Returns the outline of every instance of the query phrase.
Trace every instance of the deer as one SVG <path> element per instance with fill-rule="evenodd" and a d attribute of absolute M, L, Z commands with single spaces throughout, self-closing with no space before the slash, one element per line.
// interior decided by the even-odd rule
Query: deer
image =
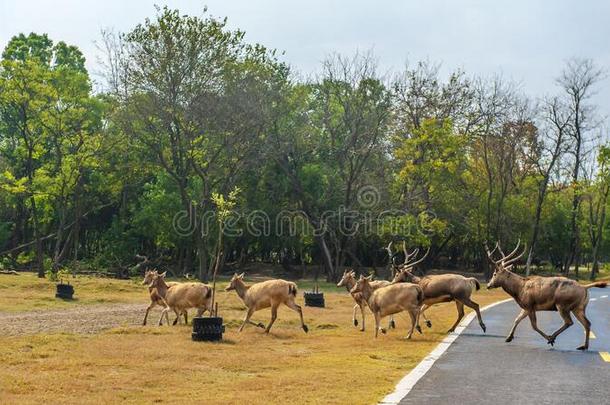
<path fill-rule="evenodd" d="M 166 304 L 164 298 L 160 296 L 155 288 L 150 286 L 154 276 L 158 275 L 157 270 L 145 270 L 144 278 L 141 284 L 149 286 L 148 289 L 151 301 L 149 305 L 146 310 L 145 316 L 143 322 L 143 326 L 145 326 L 147 322 L 147 318 L 151 309 L 158 305 L 162 307 L 166 307 Z M 175 285 L 180 284 L 177 282 L 166 282 L 168 289 Z M 186 323 L 188 324 L 188 316 L 186 310 L 183 314 Z"/>
<path fill-rule="evenodd" d="M 185 313 L 188 308 L 198 308 L 197 316 L 200 317 L 204 312 L 212 310 L 211 304 L 212 298 L 212 289 L 208 286 L 202 283 L 196 282 L 179 283 L 170 287 L 165 281 L 166 272 L 153 275 L 149 287 L 153 289 L 160 298 L 165 307 L 162 312 L 159 322 L 161 326 L 164 315 L 169 325 L 168 313 L 170 309 L 174 311 L 176 315 L 173 325 L 177 323 L 180 315 Z"/>
<path fill-rule="evenodd" d="M 387 331 L 380 326 L 382 317 L 406 311 L 409 315 L 411 319 L 411 327 L 405 339 L 411 339 L 414 329 L 421 333 L 421 329 L 418 325 L 419 312 L 424 298 L 423 290 L 418 285 L 407 283 L 392 284 L 385 287 L 374 289 L 371 287 L 372 276 L 366 277 L 361 275 L 355 286 L 352 288 L 351 293 L 360 293 L 367 302 L 374 315 L 376 327 L 374 335 L 376 339 L 380 330 L 384 335 Z"/>
<path fill-rule="evenodd" d="M 519 248 L 520 241 L 518 241 L 516 248 L 507 255 L 504 254 L 498 241 L 492 251 L 485 245 L 487 256 L 495 268 L 487 287 L 488 289 L 501 288 L 512 297 L 521 309 L 514 321 L 513 325 L 505 341 L 510 343 L 513 339 L 516 327 L 525 317 L 529 317 L 532 328 L 546 340 L 547 344 L 554 345 L 556 338 L 573 324 L 571 312 L 582 325 L 585 331 L 585 343 L 576 349 L 583 351 L 588 350 L 590 337 L 591 323 L 586 316 L 586 308 L 589 300 L 588 293 L 589 288 L 607 288 L 607 282 L 598 282 L 582 285 L 576 281 L 560 276 L 543 277 L 537 276 L 523 277 L 511 271 L 515 263 L 522 257 L 526 250 L 525 247 L 519 255 L 515 256 Z M 549 336 L 537 327 L 536 311 L 558 311 L 563 320 L 564 324 Z M 497 248 L 502 257 L 498 260 L 494 260 L 493 255 Z"/>
<path fill-rule="evenodd" d="M 453 274 L 430 275 L 422 277 L 416 276 L 412 271 L 415 265 L 419 264 L 426 258 L 430 250 L 429 248 L 422 258 L 415 260 L 411 259 L 417 255 L 418 249 L 414 250 L 411 254 L 407 254 L 405 249 L 405 260 L 396 273 L 392 282 L 393 283 L 407 282 L 417 284 L 423 289 L 424 295 L 424 300 L 421 312 L 425 320 L 428 327 L 433 326 L 425 315 L 425 311 L 433 305 L 440 303 L 455 301 L 458 314 L 458 317 L 447 333 L 453 333 L 456 328 L 464 317 L 464 305 L 472 308 L 476 313 L 479 324 L 484 333 L 486 331 L 486 327 L 483 321 L 478 304 L 471 299 L 473 290 L 480 290 L 480 283 L 476 278 Z"/>
<path fill-rule="evenodd" d="M 365 329 L 365 308 L 368 304 L 366 300 L 363 297 L 361 293 L 352 293 L 351 291 L 357 283 L 356 273 L 351 269 L 345 270 L 341 279 L 338 283 L 336 287 L 345 287 L 355 301 L 355 304 L 353 308 L 353 324 L 356 328 L 358 325 L 358 321 L 356 317 L 356 313 L 358 308 L 360 309 L 362 318 L 362 325 L 359 330 L 364 333 Z M 390 282 L 386 280 L 378 280 L 369 282 L 373 290 L 390 285 Z M 391 315 L 390 318 L 388 329 L 395 328 L 395 323 Z"/>
<path fill-rule="evenodd" d="M 243 330 L 246 324 L 251 324 L 259 327 L 263 324 L 257 324 L 249 320 L 255 311 L 271 307 L 271 319 L 264 332 L 268 334 L 277 317 L 277 310 L 280 304 L 284 304 L 299 314 L 302 328 L 306 334 L 309 328 L 304 324 L 302 308 L 294 302 L 297 294 L 297 287 L 294 282 L 290 282 L 280 279 L 269 280 L 253 284 L 249 286 L 243 281 L 244 273 L 238 275 L 236 272 L 231 279 L 229 284 L 225 289 L 225 291 L 235 290 L 237 294 L 244 303 L 248 309 L 242 324 L 239 329 L 239 333 Z"/>

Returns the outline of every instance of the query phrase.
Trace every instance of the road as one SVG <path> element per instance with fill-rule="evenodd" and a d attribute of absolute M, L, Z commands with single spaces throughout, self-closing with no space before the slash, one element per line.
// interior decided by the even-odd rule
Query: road
<path fill-rule="evenodd" d="M 595 339 L 591 339 L 588 352 L 574 350 L 585 340 L 582 325 L 573 316 L 574 324 L 557 338 L 554 347 L 549 346 L 543 338 L 532 330 L 528 317 L 517 328 L 514 339 L 510 344 L 504 341 L 520 308 L 512 301 L 495 306 L 482 313 L 487 327 L 487 334 L 483 333 L 476 321 L 472 322 L 400 402 L 400 404 L 558 404 L 572 403 L 598 405 L 610 402 L 610 344 L 610 288 L 600 289 L 589 289 L 591 299 L 587 309 L 587 316 L 591 321 Z M 549 335 L 563 324 L 562 320 L 556 312 L 538 312 L 538 326 Z"/>

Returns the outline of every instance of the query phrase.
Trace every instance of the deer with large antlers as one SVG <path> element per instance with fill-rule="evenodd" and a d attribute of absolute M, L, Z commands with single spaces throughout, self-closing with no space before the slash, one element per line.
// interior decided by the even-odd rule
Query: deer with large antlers
<path fill-rule="evenodd" d="M 425 315 L 425 311 L 433 305 L 440 303 L 455 301 L 458 314 L 458 318 L 448 332 L 449 333 L 453 332 L 464 316 L 464 305 L 465 305 L 475 310 L 481 328 L 485 332 L 486 328 L 481 316 L 478 304 L 471 299 L 472 291 L 480 289 L 480 284 L 477 279 L 472 277 L 468 278 L 461 275 L 455 274 L 430 275 L 422 277 L 415 276 L 412 271 L 415 265 L 424 261 L 429 252 L 429 248 L 423 257 L 417 260 L 412 260 L 418 253 L 417 249 L 408 254 L 403 244 L 406 259 L 394 276 L 393 283 L 408 282 L 420 285 L 424 293 L 424 300 L 420 313 L 424 318 L 428 327 L 432 325 L 430 321 Z"/>
<path fill-rule="evenodd" d="M 525 251 L 515 257 L 519 247 L 519 242 L 515 249 L 506 256 L 502 251 L 498 242 L 495 247 L 491 252 L 486 246 L 487 255 L 495 268 L 492 277 L 487 286 L 491 289 L 500 287 L 515 299 L 516 303 L 521 307 L 521 311 L 515 320 L 505 342 L 513 341 L 515 328 L 525 317 L 529 317 L 532 328 L 547 340 L 547 344 L 554 345 L 557 336 L 570 327 L 573 323 L 570 313 L 574 315 L 583 326 L 585 330 L 585 342 L 577 350 L 588 350 L 591 324 L 585 313 L 589 299 L 587 290 L 594 287 L 603 288 L 607 287 L 607 282 L 596 282 L 582 286 L 577 282 L 564 277 L 541 277 L 537 276 L 523 277 L 510 270 L 516 261 L 522 257 Z M 550 336 L 546 334 L 537 327 L 536 311 L 558 311 L 565 323 Z M 497 248 L 502 257 L 498 260 L 493 259 L 493 255 Z"/>

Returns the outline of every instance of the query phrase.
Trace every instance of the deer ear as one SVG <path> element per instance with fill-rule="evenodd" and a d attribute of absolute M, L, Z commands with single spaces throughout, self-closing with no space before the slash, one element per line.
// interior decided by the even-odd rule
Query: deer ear
<path fill-rule="evenodd" d="M 166 272 L 164 272 L 158 275 L 162 278 L 165 278 L 166 276 Z"/>
<path fill-rule="evenodd" d="M 245 272 L 241 273 L 238 277 L 239 279 L 243 279 L 245 274 Z"/>
<path fill-rule="evenodd" d="M 373 275 L 371 275 L 365 278 L 370 281 L 371 281 L 373 277 Z"/>

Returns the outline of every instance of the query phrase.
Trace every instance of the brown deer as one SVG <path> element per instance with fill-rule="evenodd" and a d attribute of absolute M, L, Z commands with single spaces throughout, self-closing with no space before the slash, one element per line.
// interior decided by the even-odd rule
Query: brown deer
<path fill-rule="evenodd" d="M 147 308 L 143 322 L 143 326 L 147 324 L 147 318 L 151 309 L 158 305 L 164 308 L 166 307 L 166 303 L 163 297 L 160 296 L 156 288 L 149 286 L 153 280 L 154 277 L 158 275 L 157 270 L 146 270 L 144 276 L 142 283 L 142 285 L 147 285 L 151 301 Z M 180 284 L 177 282 L 166 282 L 168 289 L 175 285 Z M 184 315 L 185 323 L 188 324 L 188 315 L 186 310 L 183 314 Z"/>
<path fill-rule="evenodd" d="M 269 332 L 277 317 L 277 310 L 280 304 L 284 304 L 299 314 L 302 329 L 307 333 L 309 328 L 304 323 L 302 310 L 300 306 L 296 304 L 295 300 L 297 293 L 297 287 L 295 283 L 279 279 L 268 280 L 248 286 L 243 282 L 244 273 L 239 275 L 236 273 L 231 279 L 229 284 L 225 289 L 225 291 L 235 290 L 248 309 L 243 322 L 238 331 L 241 332 L 247 323 L 260 327 L 261 325 L 250 321 L 250 318 L 255 311 L 271 307 L 271 318 L 270 322 L 266 328 L 265 333 Z"/>
<path fill-rule="evenodd" d="M 373 290 L 370 284 L 372 276 L 366 278 L 361 276 L 351 291 L 353 293 L 361 293 L 363 297 L 367 302 L 375 317 L 376 328 L 375 331 L 375 339 L 380 331 L 385 334 L 386 330 L 380 327 L 381 318 L 385 316 L 390 315 L 404 311 L 408 313 L 411 319 L 411 328 L 406 338 L 410 339 L 415 328 L 421 333 L 421 329 L 417 326 L 419 311 L 423 301 L 423 291 L 418 285 L 406 283 L 395 284 Z"/>
<path fill-rule="evenodd" d="M 152 282 L 149 285 L 157 295 L 164 306 L 159 323 L 161 326 L 164 315 L 169 325 L 168 311 L 173 310 L 176 315 L 173 325 L 177 323 L 180 315 L 186 313 L 187 309 L 192 308 L 198 308 L 197 315 L 199 317 L 206 311 L 211 311 L 211 305 L 212 289 L 208 286 L 202 283 L 195 282 L 179 283 L 170 287 L 165 281 L 166 273 L 152 275 Z"/>
<path fill-rule="evenodd" d="M 407 258 L 393 279 L 393 283 L 406 282 L 418 284 L 423 289 L 424 295 L 424 300 L 421 311 L 428 327 L 431 327 L 431 323 L 425 315 L 425 311 L 434 304 L 455 301 L 458 313 L 458 317 L 453 325 L 448 331 L 449 334 L 454 331 L 464 316 L 464 305 L 465 305 L 475 310 L 480 325 L 483 331 L 487 330 L 480 313 L 479 305 L 470 298 L 473 290 L 480 290 L 480 283 L 476 278 L 472 277 L 468 278 L 457 274 L 427 275 L 429 276 L 419 277 L 413 274 L 412 270 L 415 265 L 422 262 L 428 254 L 429 248 L 425 255 L 420 259 L 415 261 L 410 261 L 417 253 L 417 251 L 405 255 Z"/>
<path fill-rule="evenodd" d="M 359 292 L 353 293 L 351 291 L 357 283 L 356 274 L 353 270 L 349 269 L 344 271 L 343 275 L 336 287 L 340 287 L 344 286 L 350 294 L 356 303 L 353 309 L 353 325 L 357 327 L 358 325 L 358 321 L 356 317 L 356 312 L 359 307 L 362 317 L 362 324 L 360 331 L 365 332 L 365 306 L 368 305 L 367 302 Z M 378 280 L 369 282 L 373 290 L 390 285 L 391 283 L 386 280 Z M 391 315 L 388 328 L 395 328 L 395 323 Z"/>
<path fill-rule="evenodd" d="M 577 282 L 564 277 L 541 277 L 537 276 L 523 277 L 510 271 L 514 263 L 522 257 L 526 249 L 518 256 L 514 256 L 519 248 L 519 242 L 515 249 L 506 256 L 502 251 L 498 242 L 492 252 L 486 247 L 487 255 L 495 267 L 492 277 L 487 286 L 490 289 L 500 287 L 513 298 L 521 308 L 521 312 L 517 316 L 506 340 L 507 343 L 513 340 L 515 329 L 522 319 L 528 316 L 533 329 L 546 339 L 548 344 L 554 345 L 557 336 L 574 324 L 570 312 L 578 319 L 585 329 L 585 342 L 577 350 L 587 350 L 589 345 L 590 330 L 591 324 L 585 313 L 589 298 L 587 289 L 595 287 L 603 289 L 607 286 L 607 282 L 596 282 L 582 286 Z M 536 311 L 558 311 L 565 323 L 550 336 L 546 334 L 537 327 Z M 497 248 L 502 256 L 498 261 L 493 258 L 493 254 Z"/>

